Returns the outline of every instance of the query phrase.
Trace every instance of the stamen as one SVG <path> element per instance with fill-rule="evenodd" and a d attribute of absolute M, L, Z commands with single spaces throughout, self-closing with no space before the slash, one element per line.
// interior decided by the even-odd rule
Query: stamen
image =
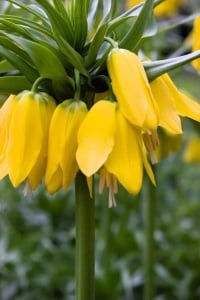
<path fill-rule="evenodd" d="M 107 187 L 109 190 L 108 205 L 109 209 L 111 207 L 116 207 L 116 204 L 115 195 L 118 191 L 118 184 L 117 179 L 114 175 L 110 173 L 104 168 L 103 167 L 100 171 L 99 188 L 99 193 L 102 194 L 105 187 Z"/>
<path fill-rule="evenodd" d="M 152 164 L 154 164 L 158 163 L 158 160 L 156 152 L 157 149 L 160 145 L 159 139 L 157 133 L 157 131 L 150 131 L 148 130 L 147 132 L 143 134 L 143 140 L 148 152 L 149 152 L 150 157 Z"/>

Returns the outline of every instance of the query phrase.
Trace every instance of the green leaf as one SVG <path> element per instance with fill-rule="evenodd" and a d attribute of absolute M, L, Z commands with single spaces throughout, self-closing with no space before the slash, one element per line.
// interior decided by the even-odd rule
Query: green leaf
<path fill-rule="evenodd" d="M 32 41 L 30 41 L 20 37 L 15 37 L 15 41 L 25 50 L 32 60 L 36 67 L 41 77 L 48 78 L 52 80 L 53 89 L 60 95 L 65 95 L 67 94 L 71 95 L 73 91 L 73 82 L 72 78 L 68 76 L 59 58 L 51 49 L 51 48 Z"/>
<path fill-rule="evenodd" d="M 25 76 L 3 76 L 5 77 L 0 77 L 0 93 L 9 94 L 16 94 L 22 91 L 27 89 L 31 89 L 31 84 L 27 79 Z"/>
<path fill-rule="evenodd" d="M 24 18 L 19 16 L 5 15 L 1 15 L 0 17 L 1 23 L 5 22 L 3 21 L 4 19 L 9 22 L 8 25 L 9 27 L 9 23 L 14 24 L 18 24 L 19 26 L 14 29 L 19 29 L 20 26 L 20 30 L 25 28 L 26 30 L 25 34 L 29 34 L 29 30 L 31 29 L 36 31 L 38 33 L 43 34 L 44 37 L 48 37 L 53 38 L 53 35 L 51 31 L 45 26 L 37 23 L 33 21 L 24 19 Z M 20 34 L 20 31 L 19 32 Z"/>
<path fill-rule="evenodd" d="M 144 3 L 141 11 L 137 17 L 136 21 L 133 24 L 130 28 L 127 33 L 124 37 L 119 43 L 120 47 L 125 48 L 131 50 L 133 50 L 137 48 L 140 41 L 142 37 L 148 23 L 149 17 L 151 16 L 154 5 L 154 0 L 146 0 Z"/>
<path fill-rule="evenodd" d="M 21 2 L 13 0 L 8 0 L 9 2 L 18 6 L 31 14 L 37 18 L 42 21 L 42 23 L 46 25 L 49 29 L 49 25 L 48 20 L 43 13 L 42 15 L 41 12 L 42 11 L 38 11 L 38 7 L 33 5 L 31 6 L 30 5 L 28 6 L 24 4 L 20 1 Z M 35 9 L 31 8 L 31 7 L 35 7 Z"/>
<path fill-rule="evenodd" d="M 99 27 L 99 28 L 96 32 L 96 33 L 89 46 L 89 49 L 86 57 L 85 58 L 85 64 L 87 68 L 89 68 L 94 64 L 98 53 L 101 46 L 102 46 L 105 36 L 106 31 L 108 26 L 108 23 L 104 23 L 103 25 Z"/>
<path fill-rule="evenodd" d="M 12 51 L 12 52 L 16 54 L 20 57 L 24 59 L 26 61 L 30 63 L 31 63 L 30 57 L 27 54 L 22 48 L 20 44 L 18 46 L 15 42 L 13 38 L 12 40 L 12 35 L 7 34 L 3 34 L 5 35 L 0 36 L 0 42 L 3 47 L 7 49 Z"/>
<path fill-rule="evenodd" d="M 68 19 L 69 17 L 69 16 L 64 5 L 62 1 L 58 0 L 53 0 L 54 5 L 59 14 L 61 14 L 63 18 L 64 19 Z"/>
<path fill-rule="evenodd" d="M 84 65 L 84 62 L 82 57 L 69 43 L 60 36 L 59 35 L 55 37 L 57 38 L 56 39 L 58 44 L 61 50 L 68 60 L 70 64 L 82 74 L 87 77 L 89 76 L 89 75 Z"/>
<path fill-rule="evenodd" d="M 0 61 L 0 74 L 3 74 L 8 73 L 13 71 L 13 67 L 5 58 L 4 60 Z"/>
<path fill-rule="evenodd" d="M 149 61 L 143 62 L 144 67 L 146 71 L 148 77 L 151 82 L 153 80 L 165 73 L 172 70 L 184 65 L 193 60 L 200 57 L 200 50 L 189 54 L 184 55 L 179 57 L 168 59 L 164 59 L 159 61 L 155 61 L 153 62 Z"/>
<path fill-rule="evenodd" d="M 11 51 L 9 51 L 1 46 L 0 47 L 0 54 L 5 58 L 18 70 L 27 77 L 28 80 L 32 82 L 38 77 L 38 72 L 35 70 L 28 64 L 22 58 Z"/>
<path fill-rule="evenodd" d="M 65 16 L 68 16 L 64 19 L 62 15 L 46 0 L 37 0 L 35 1 L 41 5 L 41 6 L 45 11 L 49 18 L 49 20 L 51 24 L 53 32 L 57 35 L 61 35 L 69 44 L 73 45 L 74 43 L 74 35 L 73 28 L 71 22 L 71 21 L 68 15 Z"/>
<path fill-rule="evenodd" d="M 86 41 L 88 28 L 87 20 L 88 2 L 87 0 L 73 0 L 71 6 L 72 4 L 72 18 L 74 33 L 74 38 L 75 42 L 74 47 L 79 51 L 81 51 Z"/>

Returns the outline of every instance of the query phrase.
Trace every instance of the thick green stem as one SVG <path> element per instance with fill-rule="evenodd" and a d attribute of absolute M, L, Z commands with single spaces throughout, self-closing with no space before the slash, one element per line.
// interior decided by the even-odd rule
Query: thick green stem
<path fill-rule="evenodd" d="M 144 300 L 154 300 L 155 287 L 154 274 L 154 231 L 155 209 L 155 187 L 154 187 L 148 182 L 146 186 L 147 186 L 148 191 L 147 192 L 147 197 L 144 201 L 144 210 L 145 232 L 144 254 L 144 277 L 145 281 L 144 292 Z"/>
<path fill-rule="evenodd" d="M 94 199 L 91 199 L 86 179 L 83 174 L 79 173 L 76 179 L 76 230 L 76 300 L 94 300 L 94 249 L 95 231 L 94 208 Z"/>

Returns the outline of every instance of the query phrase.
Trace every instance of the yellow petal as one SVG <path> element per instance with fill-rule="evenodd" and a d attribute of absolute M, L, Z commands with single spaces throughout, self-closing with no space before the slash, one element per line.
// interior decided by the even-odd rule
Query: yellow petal
<path fill-rule="evenodd" d="M 103 165 L 112 149 L 114 144 L 115 120 L 115 110 L 116 104 L 108 101 L 101 100 L 92 107 L 88 113 L 81 126 L 78 133 L 78 151 L 77 149 L 76 158 L 80 169 L 88 178 L 92 175 Z"/>
<path fill-rule="evenodd" d="M 197 16 L 194 20 L 194 22 L 192 34 L 192 50 L 193 52 L 199 50 L 200 50 L 200 38 L 199 34 L 200 30 L 200 16 Z M 198 58 L 192 61 L 192 66 L 198 71 L 200 71 L 200 58 Z"/>
<path fill-rule="evenodd" d="M 199 122 L 200 120 L 200 103 L 197 102 L 193 97 L 189 95 L 184 92 L 180 92 L 181 97 L 181 101 L 178 101 L 176 104 L 177 110 L 180 115 L 184 117 L 187 117 Z"/>
<path fill-rule="evenodd" d="M 147 152 L 144 145 L 145 144 L 141 145 L 142 149 L 142 151 L 143 163 L 147 174 L 154 186 L 155 185 L 156 185 L 154 174 L 150 164 L 147 158 Z"/>
<path fill-rule="evenodd" d="M 180 116 L 187 117 L 193 119 L 197 121 L 200 121 L 200 104 L 194 100 L 191 96 L 187 95 L 185 92 L 181 92 L 178 90 L 168 74 L 164 74 L 164 79 L 166 84 L 171 92 L 172 93 L 175 104 L 176 110 Z"/>
<path fill-rule="evenodd" d="M 68 108 L 66 116 L 65 139 L 64 147 L 63 150 L 63 154 L 61 157 L 60 165 L 63 172 L 63 189 L 67 189 L 74 179 L 79 168 L 78 167 L 76 160 L 76 152 L 78 144 L 77 141 L 77 136 L 79 128 L 87 114 L 87 108 L 85 103 L 81 101 L 73 101 L 71 105 Z"/>
<path fill-rule="evenodd" d="M 57 106 L 52 118 L 50 127 L 49 136 L 48 157 L 47 168 L 45 176 L 45 183 L 49 191 L 51 183 L 56 176 L 57 173 L 60 178 L 60 173 L 59 168 L 62 172 L 62 188 L 67 189 L 74 179 L 78 170 L 78 168 L 75 157 L 77 146 L 77 132 L 83 120 L 87 113 L 87 109 L 85 103 L 81 101 L 67 100 Z"/>
<path fill-rule="evenodd" d="M 141 142 L 141 135 L 140 131 L 134 128 L 124 117 L 119 108 L 116 112 L 116 126 L 115 143 L 113 149 L 106 162 L 105 161 L 105 166 L 108 171 L 116 176 L 118 180 L 130 193 L 135 194 L 139 192 L 141 188 L 142 183 L 143 171 L 143 166 L 142 149 L 140 148 Z"/>
<path fill-rule="evenodd" d="M 42 120 L 43 132 L 43 137 L 40 152 L 36 161 L 33 167 L 28 176 L 29 185 L 33 191 L 40 183 L 41 183 L 45 172 L 47 160 L 47 152 L 48 142 L 49 130 L 50 122 L 53 112 L 55 108 L 55 101 L 48 95 L 44 93 L 41 93 L 44 100 L 44 102 L 40 107 L 41 116 Z"/>
<path fill-rule="evenodd" d="M 62 187 L 63 173 L 60 167 L 61 166 L 58 166 L 54 173 L 53 173 L 51 177 L 48 178 L 48 182 L 46 182 L 46 187 L 48 191 L 50 194 L 54 194 L 57 191 Z"/>
<path fill-rule="evenodd" d="M 156 79 L 150 83 L 151 88 L 154 98 L 157 102 L 159 109 L 159 114 L 160 118 L 159 123 L 160 126 L 166 129 L 171 133 L 174 134 L 178 134 L 182 133 L 181 125 L 181 121 L 177 111 L 176 108 L 175 104 L 176 100 L 175 101 L 176 93 L 171 91 L 175 90 L 174 89 L 172 90 L 165 81 L 165 79 L 168 75 L 164 74 Z M 177 91 L 177 95 L 178 99 L 180 98 L 178 90 Z"/>
<path fill-rule="evenodd" d="M 7 154 L 7 147 L 8 141 L 9 135 L 8 137 L 9 131 L 9 126 L 11 117 L 14 107 L 15 102 L 14 100 L 15 96 L 14 95 L 10 95 L 3 105 L 0 110 L 0 180 L 5 177 L 8 173 Z"/>
<path fill-rule="evenodd" d="M 110 77 L 111 77 L 113 90 L 118 102 L 119 102 L 120 108 L 125 117 L 134 125 L 139 127 L 152 128 L 152 129 L 157 127 L 158 123 L 156 104 L 153 98 L 148 80 L 142 64 L 138 56 L 131 52 L 127 50 L 123 49 L 113 49 L 110 53 L 108 59 L 107 64 Z"/>
<path fill-rule="evenodd" d="M 15 106 L 10 124 L 9 134 L 8 151 L 8 164 L 9 176 L 12 183 L 15 187 L 19 185 L 26 178 L 33 167 L 35 163 L 40 152 L 43 136 L 42 124 L 42 120 L 40 110 L 40 101 L 38 97 L 32 92 L 24 91 L 15 98 L 16 103 Z"/>

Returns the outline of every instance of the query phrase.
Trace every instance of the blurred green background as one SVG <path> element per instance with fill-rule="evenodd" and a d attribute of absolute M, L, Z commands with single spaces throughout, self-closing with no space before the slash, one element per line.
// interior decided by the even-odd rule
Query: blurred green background
<path fill-rule="evenodd" d="M 15 191 L 7 178 L 0 182 L 0 300 L 75 300 L 74 292 L 75 236 L 75 215 L 74 188 L 73 185 L 67 193 L 60 192 L 50 197 L 42 186 L 35 193 L 23 196 L 23 186 Z M 199 134 L 199 129 L 190 121 L 184 121 L 185 133 L 181 150 L 177 153 L 172 153 L 166 158 L 161 160 L 155 168 L 157 186 L 153 193 L 155 202 L 155 234 L 155 268 L 156 300 L 200 300 L 200 168 L 199 164 L 187 164 L 183 161 L 182 156 L 186 143 L 195 134 Z M 144 274 L 143 268 L 145 247 L 144 240 L 144 213 L 145 203 L 149 188 L 149 183 L 145 180 L 142 192 L 136 197 L 130 196 L 122 188 L 117 196 L 117 208 L 108 209 L 107 193 L 96 197 L 96 241 L 95 245 L 96 257 L 96 300 L 143 300 Z M 198 75 L 188 66 L 171 73 L 177 86 L 188 91 L 200 101 L 200 88 Z M 157 49 L 159 42 L 152 41 L 148 46 Z M 0 4 L 0 11 L 7 9 L 4 0 Z M 175 52 L 178 46 L 175 39 L 173 44 Z M 22 1 L 28 3 L 32 1 Z"/>

